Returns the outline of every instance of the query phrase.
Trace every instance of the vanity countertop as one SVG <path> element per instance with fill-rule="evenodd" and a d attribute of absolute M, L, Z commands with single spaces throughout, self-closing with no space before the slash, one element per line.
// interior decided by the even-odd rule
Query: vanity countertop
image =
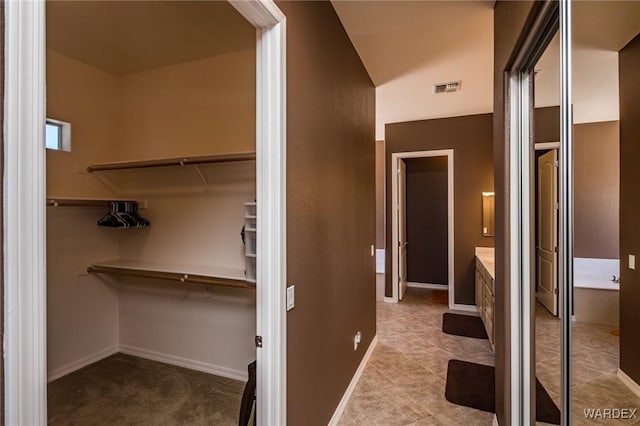
<path fill-rule="evenodd" d="M 490 247 L 475 247 L 475 254 L 477 258 L 478 258 L 492 278 L 495 279 L 495 252 L 494 248 Z"/>

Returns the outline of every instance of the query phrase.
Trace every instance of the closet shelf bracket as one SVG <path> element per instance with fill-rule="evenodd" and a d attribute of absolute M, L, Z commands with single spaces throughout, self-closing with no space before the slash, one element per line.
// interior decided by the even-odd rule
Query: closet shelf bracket
<path fill-rule="evenodd" d="M 205 185 L 208 185 L 209 183 L 208 181 L 202 172 L 200 168 L 197 164 L 193 164 L 193 166 L 195 170 L 202 180 Z"/>

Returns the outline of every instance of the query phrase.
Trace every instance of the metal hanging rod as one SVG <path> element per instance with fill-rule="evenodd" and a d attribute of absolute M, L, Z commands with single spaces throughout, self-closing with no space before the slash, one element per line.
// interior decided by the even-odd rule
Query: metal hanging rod
<path fill-rule="evenodd" d="M 93 199 L 71 198 L 47 198 L 46 203 L 47 206 L 58 207 L 110 207 L 110 202 L 137 202 L 139 208 L 146 208 L 147 202 L 143 201 L 127 199 Z"/>
<path fill-rule="evenodd" d="M 240 153 L 204 156 L 174 158 L 150 160 L 129 161 L 94 164 L 86 168 L 88 173 L 94 172 L 114 170 L 131 169 L 148 168 L 174 166 L 181 166 L 207 164 L 236 162 L 255 161 L 256 157 L 256 152 L 246 152 Z"/>

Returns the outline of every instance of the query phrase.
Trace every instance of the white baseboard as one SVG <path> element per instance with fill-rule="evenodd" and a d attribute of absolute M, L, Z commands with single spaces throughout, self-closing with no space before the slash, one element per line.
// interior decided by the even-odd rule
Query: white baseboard
<path fill-rule="evenodd" d="M 435 284 L 425 283 L 411 282 L 407 282 L 407 287 L 416 288 L 428 289 L 437 290 L 448 290 L 448 285 L 444 284 Z"/>
<path fill-rule="evenodd" d="M 117 353 L 121 353 L 161 362 L 168 364 L 186 368 L 237 380 L 248 381 L 248 372 L 242 371 L 190 359 L 126 345 L 117 345 L 105 349 L 58 368 L 52 371 L 48 374 L 47 381 L 50 382 Z"/>
<path fill-rule="evenodd" d="M 383 300 L 384 302 L 389 303 L 396 303 L 399 302 L 392 297 L 387 297 L 385 296 Z"/>
<path fill-rule="evenodd" d="M 225 367 L 168 354 L 163 353 L 141 348 L 121 344 L 119 352 L 125 354 L 173 365 L 203 372 L 246 382 L 248 379 L 248 375 L 247 371 L 236 370 Z"/>
<path fill-rule="evenodd" d="M 493 423 L 492 421 L 493 426 L 499 426 L 499 422 L 498 421 L 497 416 L 495 413 L 493 417 Z"/>
<path fill-rule="evenodd" d="M 637 383 L 630 377 L 620 369 L 618 369 L 617 376 L 636 396 L 640 398 L 640 385 Z"/>
<path fill-rule="evenodd" d="M 478 313 L 478 309 L 476 305 L 455 304 L 449 306 L 449 309 L 459 311 Z"/>
<path fill-rule="evenodd" d="M 50 382 L 62 377 L 73 372 L 110 356 L 118 352 L 120 348 L 116 345 L 102 350 L 65 365 L 48 373 L 47 382 Z"/>
<path fill-rule="evenodd" d="M 328 426 L 333 426 L 337 425 L 359 380 L 362 375 L 378 341 L 377 335 L 376 337 L 375 335 L 370 344 L 370 345 L 362 359 L 360 364 L 353 377 L 328 424 Z"/>

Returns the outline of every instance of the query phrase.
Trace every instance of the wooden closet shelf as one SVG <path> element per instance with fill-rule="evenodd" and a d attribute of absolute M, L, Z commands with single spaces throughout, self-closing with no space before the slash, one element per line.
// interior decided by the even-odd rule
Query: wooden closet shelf
<path fill-rule="evenodd" d="M 255 161 L 256 157 L 256 152 L 243 152 L 245 153 L 223 154 L 219 155 L 201 156 L 172 158 L 148 160 L 101 163 L 90 165 L 87 169 L 88 172 L 94 172 L 115 170 L 162 167 L 195 165 L 236 162 Z"/>
<path fill-rule="evenodd" d="M 119 201 L 120 202 L 129 202 L 136 201 L 141 209 L 146 207 L 146 201 L 141 201 L 129 199 L 100 199 L 78 198 L 73 198 L 57 197 L 55 198 L 47 198 L 46 203 L 47 206 L 60 207 L 109 207 L 111 202 Z"/>
<path fill-rule="evenodd" d="M 202 284 L 240 288 L 255 289 L 255 286 L 246 281 L 243 271 L 227 268 L 217 268 L 201 266 L 193 266 L 158 264 L 125 260 L 118 260 L 114 261 L 95 263 L 87 268 L 87 273 L 94 273 L 129 276 L 176 281 L 184 283 Z"/>

